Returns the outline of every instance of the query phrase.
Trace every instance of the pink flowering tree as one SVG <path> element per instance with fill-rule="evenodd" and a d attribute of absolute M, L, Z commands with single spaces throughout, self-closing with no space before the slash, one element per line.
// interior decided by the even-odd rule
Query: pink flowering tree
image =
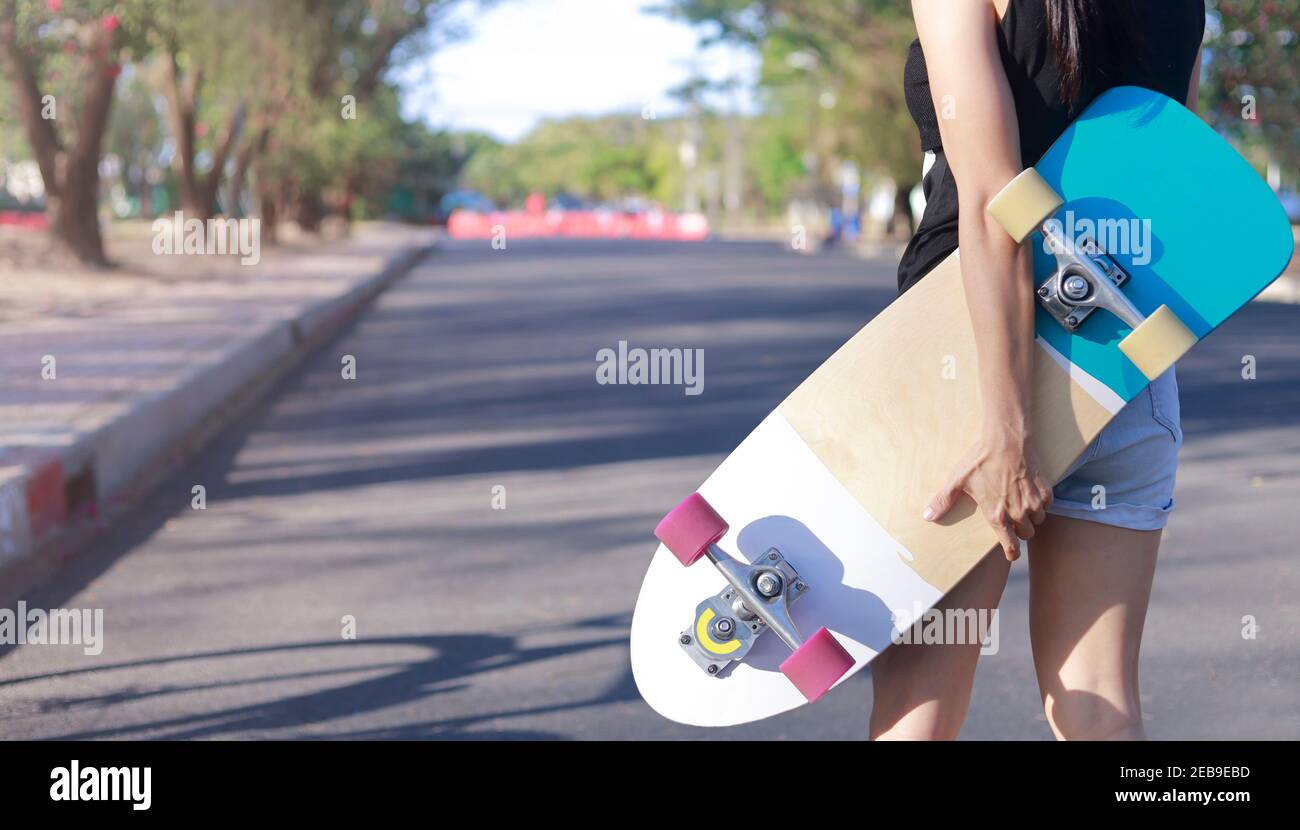
<path fill-rule="evenodd" d="M 143 40 L 132 35 L 149 9 L 148 0 L 0 0 L 0 72 L 11 89 L 13 108 L 43 178 L 49 222 L 54 241 L 81 262 L 94 265 L 107 265 L 98 216 L 99 168 L 103 138 L 107 128 L 115 84 L 123 63 L 142 48 Z"/>

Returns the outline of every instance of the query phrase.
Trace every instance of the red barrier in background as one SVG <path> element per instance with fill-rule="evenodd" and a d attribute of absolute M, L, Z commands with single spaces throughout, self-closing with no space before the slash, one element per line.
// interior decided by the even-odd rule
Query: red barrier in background
<path fill-rule="evenodd" d="M 0 211 L 0 226 L 15 226 L 28 228 L 36 230 L 45 230 L 48 226 L 48 219 L 44 213 L 34 212 Z"/>
<path fill-rule="evenodd" d="M 653 212 L 630 214 L 613 211 L 547 211 L 543 212 L 503 211 L 485 213 L 457 210 L 450 215 L 447 226 L 449 235 L 457 239 L 482 239 L 494 237 L 498 228 L 504 229 L 507 239 L 564 237 L 575 238 L 621 238 L 693 241 L 706 239 L 709 234 L 708 221 L 702 214 Z"/>

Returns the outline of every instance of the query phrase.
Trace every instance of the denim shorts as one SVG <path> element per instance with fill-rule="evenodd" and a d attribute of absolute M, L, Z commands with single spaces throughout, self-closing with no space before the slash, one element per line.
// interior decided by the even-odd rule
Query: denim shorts
<path fill-rule="evenodd" d="M 1048 513 L 1137 530 L 1157 530 L 1163 528 L 1174 505 L 1173 494 L 1178 455 L 1183 440 L 1175 369 L 1171 368 L 1123 408 L 1088 447 L 1054 489 L 1054 501 Z"/>

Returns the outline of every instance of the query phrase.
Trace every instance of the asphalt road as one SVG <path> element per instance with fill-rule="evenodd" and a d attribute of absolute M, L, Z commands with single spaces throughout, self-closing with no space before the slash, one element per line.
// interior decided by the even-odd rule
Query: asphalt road
<path fill-rule="evenodd" d="M 807 373 L 893 296 L 892 265 L 831 254 L 803 257 L 764 244 L 516 243 L 499 252 L 482 243 L 449 243 L 388 293 L 353 327 L 297 372 L 265 403 L 170 480 L 50 585 L 26 598 L 31 607 L 104 608 L 104 651 L 89 657 L 77 646 L 22 646 L 0 656 L 0 738 L 861 738 L 870 708 L 870 682 L 864 672 L 813 707 L 746 727 L 709 732 L 667 723 L 640 701 L 629 671 L 627 637 L 631 612 L 653 544 L 651 529 Z M 1255 304 L 1180 364 L 1186 442 L 1174 516 L 1162 554 L 1143 654 L 1143 705 L 1154 738 L 1300 738 L 1300 570 L 1295 562 L 1300 515 L 1300 306 Z M 1039 707 L 1027 644 L 1025 568 L 1017 565 L 1003 605 L 1000 652 L 983 660 L 964 738 L 1049 738 Z M 704 394 L 689 397 L 680 386 L 602 385 L 596 382 L 595 353 L 620 342 L 705 349 Z M 1242 355 L 1256 357 L 1258 378 L 1241 379 Z M 191 487 L 206 486 L 207 509 L 191 508 Z M 356 356 L 357 379 L 342 378 L 343 356 Z M 1247 615 L 1259 625 L 1255 639 L 1241 636 Z M 356 639 L 343 637 L 344 617 L 355 618 Z"/>

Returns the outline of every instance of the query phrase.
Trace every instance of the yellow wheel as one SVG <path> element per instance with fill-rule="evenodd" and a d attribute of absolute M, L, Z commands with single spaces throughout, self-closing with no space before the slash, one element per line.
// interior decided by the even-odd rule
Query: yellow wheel
<path fill-rule="evenodd" d="M 1162 305 L 1119 343 L 1119 348 L 1149 380 L 1154 380 L 1162 374 L 1197 342 L 1197 338 L 1166 305 Z"/>
<path fill-rule="evenodd" d="M 1022 242 L 1063 203 L 1062 199 L 1034 168 L 1028 168 L 1011 180 L 989 203 L 986 209 L 1016 242 Z"/>

